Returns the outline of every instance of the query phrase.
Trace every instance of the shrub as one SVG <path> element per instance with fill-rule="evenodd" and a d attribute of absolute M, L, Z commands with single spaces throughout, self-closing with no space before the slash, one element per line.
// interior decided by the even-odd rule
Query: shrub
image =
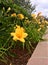
<path fill-rule="evenodd" d="M 9 55 L 13 55 L 10 53 L 10 49 L 14 48 L 15 46 L 16 48 L 16 44 L 17 45 L 22 48 L 24 49 L 25 47 L 30 53 L 31 49 L 30 51 L 31 48 L 34 49 L 33 45 L 32 44 L 32 43 L 36 44 L 37 43 L 41 40 L 42 36 L 43 35 L 46 28 L 47 22 L 47 21 L 42 20 L 41 22 L 40 19 L 41 19 L 39 15 L 38 16 L 34 18 L 34 17 L 28 14 L 28 12 L 21 7 L 17 5 L 12 3 L 11 1 L 9 5 L 9 1 L 11 0 L 3 0 L 5 1 L 1 0 L 0 1 L 0 60 L 6 63 L 7 65 L 7 60 L 8 60 L 7 56 Z"/>

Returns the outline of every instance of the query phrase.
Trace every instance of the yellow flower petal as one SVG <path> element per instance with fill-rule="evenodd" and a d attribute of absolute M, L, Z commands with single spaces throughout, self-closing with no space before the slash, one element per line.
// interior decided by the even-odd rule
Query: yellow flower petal
<path fill-rule="evenodd" d="M 18 40 L 20 40 L 20 41 L 24 43 L 26 41 L 22 38 Z"/>
<path fill-rule="evenodd" d="M 15 26 L 18 28 L 20 28 L 20 26 L 18 25 Z"/>
<path fill-rule="evenodd" d="M 11 17 L 16 17 L 16 13 L 12 13 L 14 14 L 11 14 Z"/>
<path fill-rule="evenodd" d="M 12 31 L 11 36 L 15 36 L 15 33 L 13 32 Z"/>
<path fill-rule="evenodd" d="M 17 41 L 17 39 L 15 35 L 13 38 L 14 41 Z"/>
<path fill-rule="evenodd" d="M 25 33 L 21 36 L 24 38 L 25 38 L 29 35 L 26 33 Z"/>
<path fill-rule="evenodd" d="M 10 6 L 7 10 L 8 11 L 12 10 L 11 9 Z"/>
<path fill-rule="evenodd" d="M 30 15 L 34 18 L 36 18 L 36 14 L 32 14 Z"/>
<path fill-rule="evenodd" d="M 45 21 L 46 24 L 48 24 L 48 21 Z"/>
<path fill-rule="evenodd" d="M 23 27 L 22 26 L 21 29 L 24 33 L 25 31 Z"/>
<path fill-rule="evenodd" d="M 39 27 L 38 32 L 40 32 L 41 28 L 40 29 Z"/>
<path fill-rule="evenodd" d="M 21 14 L 16 15 L 18 16 L 18 18 L 22 20 L 23 18 L 24 20 L 24 16 L 25 15 Z"/>

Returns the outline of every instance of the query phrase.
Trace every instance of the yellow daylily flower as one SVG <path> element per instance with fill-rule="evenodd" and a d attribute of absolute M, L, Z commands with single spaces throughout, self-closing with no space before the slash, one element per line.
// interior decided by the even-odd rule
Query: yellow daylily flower
<path fill-rule="evenodd" d="M 36 22 L 39 24 L 41 24 L 41 22 L 39 21 Z"/>
<path fill-rule="evenodd" d="M 29 24 L 31 22 L 28 20 L 26 20 L 26 23 Z"/>
<path fill-rule="evenodd" d="M 11 8 L 9 7 L 8 6 L 7 13 L 10 12 Z"/>
<path fill-rule="evenodd" d="M 34 18 L 36 18 L 36 14 L 32 14 L 30 15 Z"/>
<path fill-rule="evenodd" d="M 12 9 L 10 7 L 6 10 L 10 11 Z"/>
<path fill-rule="evenodd" d="M 11 34 L 12 37 L 13 35 L 13 40 L 16 41 L 18 40 L 22 42 L 26 42 L 25 41 L 24 37 L 25 38 L 29 35 L 26 33 L 25 32 L 24 28 L 17 25 L 14 33 L 13 31 Z"/>
<path fill-rule="evenodd" d="M 45 21 L 42 21 L 42 24 L 45 25 Z"/>
<path fill-rule="evenodd" d="M 48 29 L 48 26 L 46 26 L 47 27 Z"/>
<path fill-rule="evenodd" d="M 25 17 L 25 19 L 28 19 L 28 17 Z"/>
<path fill-rule="evenodd" d="M 16 17 L 16 13 L 12 13 L 14 14 L 11 14 L 11 17 Z"/>
<path fill-rule="evenodd" d="M 36 31 L 40 32 L 41 28 L 40 28 Z"/>
<path fill-rule="evenodd" d="M 22 14 L 18 14 L 17 17 L 22 20 L 23 18 L 24 20 L 24 15 Z"/>
<path fill-rule="evenodd" d="M 44 25 L 42 24 L 39 26 L 42 28 L 44 28 Z"/>
<path fill-rule="evenodd" d="M 3 10 L 5 10 L 5 7 L 3 7 Z"/>
<path fill-rule="evenodd" d="M 45 21 L 46 24 L 48 24 L 48 21 Z"/>

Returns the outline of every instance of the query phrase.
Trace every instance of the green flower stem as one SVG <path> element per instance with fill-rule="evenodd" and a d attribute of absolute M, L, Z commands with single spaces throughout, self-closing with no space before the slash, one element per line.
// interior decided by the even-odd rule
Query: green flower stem
<path fill-rule="evenodd" d="M 6 42 L 3 46 L 4 47 L 8 42 L 11 38 L 11 37 L 10 35 Z"/>

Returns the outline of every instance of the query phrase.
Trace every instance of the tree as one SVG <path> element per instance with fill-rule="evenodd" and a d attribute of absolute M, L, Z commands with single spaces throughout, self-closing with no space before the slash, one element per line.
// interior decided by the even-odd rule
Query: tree
<path fill-rule="evenodd" d="M 27 13 L 33 13 L 31 12 L 35 10 L 35 5 L 33 6 L 30 1 L 31 0 L 14 0 L 14 1 L 16 4 L 21 6 L 29 12 Z"/>

